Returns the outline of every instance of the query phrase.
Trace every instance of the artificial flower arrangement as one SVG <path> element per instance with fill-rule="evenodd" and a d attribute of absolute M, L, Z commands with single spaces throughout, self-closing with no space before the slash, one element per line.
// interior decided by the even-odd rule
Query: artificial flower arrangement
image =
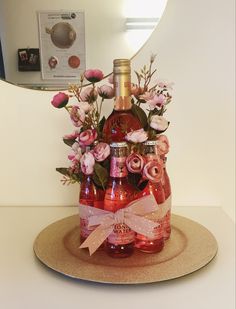
<path fill-rule="evenodd" d="M 97 69 L 88 69 L 81 76 L 79 85 L 69 85 L 68 93 L 60 92 L 54 96 L 51 102 L 54 107 L 59 108 L 65 108 L 75 129 L 73 133 L 64 136 L 62 141 L 70 147 L 70 151 L 68 158 L 71 163 L 69 167 L 55 169 L 63 175 L 62 184 L 80 183 L 82 174 L 89 174 L 93 173 L 93 180 L 96 185 L 104 189 L 108 180 L 110 147 L 107 143 L 103 142 L 102 132 L 104 124 L 106 120 L 102 113 L 102 107 L 104 100 L 111 99 L 114 97 L 113 76 L 109 75 L 107 84 L 99 85 L 104 79 L 104 75 L 102 71 Z M 126 138 L 130 148 L 130 154 L 126 160 L 130 181 L 137 186 L 140 178 L 153 180 L 155 170 L 153 165 L 154 163 L 146 165 L 141 153 L 141 144 L 147 140 L 158 139 L 160 154 L 168 153 L 169 145 L 167 137 L 162 134 L 169 126 L 169 122 L 162 116 L 166 111 L 167 105 L 171 102 L 172 98 L 170 92 L 174 84 L 159 80 L 158 79 L 154 85 L 151 83 L 156 70 L 152 68 L 156 56 L 151 56 L 149 65 L 142 68 L 139 72 L 135 71 L 137 81 L 131 85 L 132 104 L 133 102 L 132 111 L 139 119 L 143 125 L 142 129 L 127 133 Z M 70 105 L 69 103 L 72 98 L 77 98 L 77 103 Z M 86 150 L 93 144 L 93 148 L 89 151 Z"/>
<path fill-rule="evenodd" d="M 169 150 L 169 143 L 167 137 L 162 133 L 167 130 L 169 123 L 163 115 L 172 99 L 171 92 L 173 84 L 158 80 L 153 83 L 156 70 L 152 68 L 156 56 L 151 56 L 149 64 L 144 66 L 139 72 L 135 71 L 136 82 L 131 84 L 132 114 L 138 119 L 143 128 L 132 130 L 127 126 L 124 139 L 129 148 L 125 163 L 128 173 L 128 181 L 135 190 L 135 200 L 147 195 L 153 194 L 157 202 L 162 204 L 162 213 L 156 223 L 151 220 L 141 219 L 140 225 L 144 224 L 148 236 L 157 234 L 157 229 L 166 225 L 167 234 L 166 239 L 170 236 L 170 189 L 168 177 L 165 167 L 166 156 Z M 103 100 L 112 99 L 115 94 L 112 75 L 105 77 L 101 70 L 95 70 L 87 70 L 82 74 L 78 85 L 70 85 L 67 93 L 60 92 L 54 96 L 51 102 L 55 108 L 64 108 L 67 112 L 75 129 L 73 133 L 64 136 L 63 141 L 71 148 L 68 158 L 71 163 L 69 167 L 62 167 L 55 169 L 63 175 L 62 184 L 82 183 L 85 175 L 91 177 L 94 186 L 101 190 L 105 191 L 108 185 L 111 156 L 111 145 L 105 142 L 103 134 L 103 129 L 106 119 L 102 114 Z M 157 148 L 155 159 L 148 159 L 144 152 L 144 145 L 149 141 L 155 141 Z M 162 201 L 155 196 L 157 189 L 151 184 L 157 184 L 167 190 L 166 195 Z M 98 243 L 92 251 L 93 253 L 99 247 L 106 238 L 101 238 L 96 241 L 93 236 L 92 243 Z M 113 218 L 109 234 L 112 230 L 118 218 Z M 143 233 L 138 241 L 142 248 Z M 153 200 L 145 200 L 143 204 L 153 203 Z M 81 212 L 86 211 L 88 206 L 80 208 Z M 101 85 L 105 78 L 108 78 L 108 83 Z M 144 193 L 148 186 L 148 194 Z M 76 98 L 76 103 L 70 103 Z M 135 216 L 134 221 L 140 219 Z M 89 212 L 96 214 L 95 210 Z M 165 187 L 163 182 L 168 182 Z M 139 230 L 132 229 L 137 233 Z M 98 212 L 98 217 L 102 214 Z"/>

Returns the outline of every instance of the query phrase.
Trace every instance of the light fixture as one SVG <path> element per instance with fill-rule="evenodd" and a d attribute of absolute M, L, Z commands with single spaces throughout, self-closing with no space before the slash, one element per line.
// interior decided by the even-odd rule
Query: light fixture
<path fill-rule="evenodd" d="M 143 18 L 126 18 L 125 25 L 126 30 L 138 30 L 153 29 L 155 28 L 159 20 L 159 18 L 150 18 L 147 17 Z"/>

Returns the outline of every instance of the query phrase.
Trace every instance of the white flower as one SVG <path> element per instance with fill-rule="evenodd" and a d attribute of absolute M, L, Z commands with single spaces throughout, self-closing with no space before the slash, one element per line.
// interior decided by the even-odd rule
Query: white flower
<path fill-rule="evenodd" d="M 142 129 L 137 130 L 129 132 L 125 137 L 126 140 L 134 143 L 141 143 L 147 140 L 148 138 L 147 132 L 142 128 Z"/>
<path fill-rule="evenodd" d="M 169 123 L 163 116 L 155 115 L 151 117 L 150 126 L 152 128 L 158 131 L 162 131 L 161 132 L 165 131 L 168 127 Z"/>

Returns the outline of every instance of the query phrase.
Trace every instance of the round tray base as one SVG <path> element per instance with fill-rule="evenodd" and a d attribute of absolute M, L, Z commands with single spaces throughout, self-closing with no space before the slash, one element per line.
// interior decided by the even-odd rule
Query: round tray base
<path fill-rule="evenodd" d="M 60 273 L 73 278 L 81 279 L 90 281 L 114 284 L 139 284 L 163 281 L 181 277 L 191 273 L 201 268 L 207 264 L 213 259 L 217 252 L 217 243 L 213 235 L 204 227 L 196 222 L 181 216 L 176 215 L 172 215 L 172 231 L 170 239 L 165 242 L 165 247 L 160 253 L 154 254 L 149 254 L 137 251 L 129 258 L 119 259 L 110 258 L 103 250 L 98 250 L 90 257 L 87 249 L 79 249 L 80 244 L 79 237 L 79 216 L 75 215 L 63 219 L 52 224 L 45 228 L 37 237 L 34 244 L 34 251 L 39 260 L 48 267 Z"/>

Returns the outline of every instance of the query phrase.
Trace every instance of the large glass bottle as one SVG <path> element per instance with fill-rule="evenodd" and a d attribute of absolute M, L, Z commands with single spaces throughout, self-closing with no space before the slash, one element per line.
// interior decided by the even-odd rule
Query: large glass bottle
<path fill-rule="evenodd" d="M 111 114 L 107 119 L 104 125 L 103 132 L 103 138 L 107 143 L 116 142 L 120 142 L 125 140 L 125 135 L 132 130 L 137 130 L 143 127 L 142 126 L 138 118 L 133 115 L 131 108 L 132 108 L 131 97 L 131 75 L 130 60 L 126 59 L 115 59 L 113 62 L 113 72 L 115 95 L 115 99 L 114 108 Z"/>
<path fill-rule="evenodd" d="M 123 142 L 118 143 L 111 143 L 111 158 L 110 177 L 107 188 L 105 193 L 104 204 L 104 209 L 113 212 L 125 207 L 133 200 L 135 192 L 133 187 L 129 184 L 127 175 L 128 173 L 125 162 L 126 160 L 128 148 L 127 147 L 127 143 Z M 120 223 L 115 225 L 112 233 L 108 237 L 106 243 L 106 250 L 108 254 L 113 257 L 128 257 L 133 253 L 134 247 L 135 238 L 135 234 L 125 223 Z"/>
<path fill-rule="evenodd" d="M 167 157 L 165 156 L 162 157 L 164 163 L 163 168 L 162 186 L 165 194 L 165 198 L 166 202 L 168 199 L 168 203 L 170 203 L 170 208 L 165 216 L 163 220 L 163 225 L 164 239 L 166 240 L 170 238 L 171 232 L 171 189 L 170 180 L 166 169 L 166 165 Z"/>
<path fill-rule="evenodd" d="M 80 204 L 98 208 L 103 209 L 104 203 L 104 199 L 105 191 L 95 186 L 92 179 L 92 174 L 90 175 L 83 175 L 82 182 L 81 180 L 79 199 Z M 95 228 L 89 228 L 88 225 L 88 221 L 89 220 L 80 218 L 80 242 L 82 243 L 90 234 L 94 229 Z"/>
<path fill-rule="evenodd" d="M 155 253 L 159 252 L 163 249 L 164 245 L 164 239 L 163 220 L 155 219 L 155 214 L 153 218 L 153 216 L 148 217 L 148 219 L 152 220 L 159 223 L 159 227 L 155 229 L 154 233 L 155 235 L 152 239 L 140 234 L 137 234 L 136 237 L 135 247 L 141 251 L 149 253 Z M 165 194 L 160 180 L 158 183 L 150 181 L 148 183 L 142 192 L 142 196 L 144 196 L 152 194 L 155 198 L 158 205 L 164 203 L 165 199 Z M 157 141 L 146 141 L 144 144 L 144 153 L 147 162 L 154 160 L 160 161 L 157 151 Z"/>

